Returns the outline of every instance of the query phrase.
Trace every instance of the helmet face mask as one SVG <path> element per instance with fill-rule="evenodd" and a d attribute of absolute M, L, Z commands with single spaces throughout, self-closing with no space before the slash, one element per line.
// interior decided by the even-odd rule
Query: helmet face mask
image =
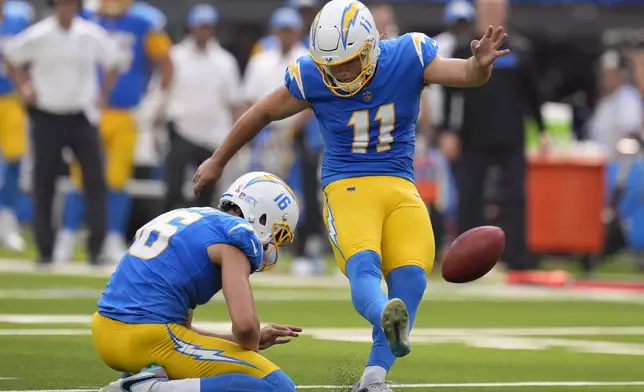
<path fill-rule="evenodd" d="M 341 62 L 333 63 L 326 63 L 318 64 L 319 69 L 322 71 L 323 81 L 328 88 L 337 95 L 342 96 L 351 96 L 358 92 L 368 83 L 375 73 L 376 64 L 371 64 L 371 54 L 374 50 L 373 45 L 373 40 L 369 39 L 363 46 L 357 56 Z M 347 82 L 339 81 L 334 75 L 333 68 L 350 62 L 358 59 L 360 63 L 360 73 L 354 78 Z"/>
<path fill-rule="evenodd" d="M 369 10 L 360 1 L 346 0 L 333 0 L 325 5 L 316 17 L 311 27 L 310 38 L 310 54 L 320 71 L 325 84 L 336 96 L 349 97 L 356 94 L 367 85 L 375 73 L 380 52 L 379 44 L 380 36 L 375 26 L 375 22 Z M 360 71 L 352 81 L 340 81 L 334 76 L 333 67 L 345 64 L 357 59 L 360 63 Z"/>
<path fill-rule="evenodd" d="M 219 206 L 223 210 L 228 212 L 232 210 L 249 222 L 258 236 L 264 248 L 264 261 L 257 271 L 261 271 L 272 268 L 276 264 L 279 247 L 289 245 L 294 240 L 294 232 L 299 216 L 299 209 L 296 197 L 291 189 L 280 178 L 269 173 L 261 172 L 253 172 L 244 175 L 234 182 L 221 197 Z"/>

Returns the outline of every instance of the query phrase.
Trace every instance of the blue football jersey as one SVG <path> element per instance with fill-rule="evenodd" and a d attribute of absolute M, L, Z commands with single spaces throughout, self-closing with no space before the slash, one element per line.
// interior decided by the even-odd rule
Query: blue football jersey
<path fill-rule="evenodd" d="M 296 99 L 305 99 L 310 102 L 318 120 L 324 143 L 324 150 L 322 166 L 322 186 L 346 178 L 368 176 L 392 176 L 405 178 L 414 182 L 413 160 L 414 156 L 415 128 L 419 112 L 420 97 L 424 86 L 424 70 L 436 56 L 438 48 L 434 40 L 421 33 L 410 33 L 396 39 L 379 42 L 381 52 L 375 74 L 369 83 L 357 94 L 351 97 L 337 97 L 324 84 L 320 71 L 310 56 L 303 56 L 288 67 L 284 84 Z"/>
<path fill-rule="evenodd" d="M 8 1 L 4 4 L 0 21 L 0 96 L 8 95 L 14 92 L 14 87 L 12 82 L 6 73 L 3 54 L 3 47 L 7 41 L 27 28 L 30 24 L 33 18 L 33 8 L 29 3 L 22 1 Z"/>
<path fill-rule="evenodd" d="M 127 323 L 141 324 L 158 323 L 185 323 L 189 310 L 206 303 L 222 288 L 221 268 L 211 262 L 207 252 L 208 246 L 221 243 L 237 247 L 249 258 L 252 273 L 259 267 L 263 259 L 262 245 L 251 225 L 245 220 L 211 208 L 185 208 L 171 211 L 156 218 L 140 229 L 130 250 L 120 261 L 98 303 L 99 313 L 104 316 Z"/>
<path fill-rule="evenodd" d="M 153 67 L 153 59 L 149 50 L 148 39 L 152 35 L 162 32 L 165 26 L 165 17 L 162 13 L 157 15 L 153 10 L 148 11 L 144 4 L 137 3 L 131 7 L 126 14 L 116 17 L 110 17 L 88 10 L 84 10 L 81 15 L 85 18 L 98 24 L 105 29 L 118 46 L 120 53 L 124 60 L 125 66 L 113 89 L 109 103 L 109 107 L 121 109 L 132 109 L 139 105 L 147 90 L 151 71 Z"/>

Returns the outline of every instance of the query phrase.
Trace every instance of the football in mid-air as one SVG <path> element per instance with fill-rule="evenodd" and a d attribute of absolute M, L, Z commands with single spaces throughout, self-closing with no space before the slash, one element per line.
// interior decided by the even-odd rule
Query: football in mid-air
<path fill-rule="evenodd" d="M 481 226 L 470 230 L 457 237 L 450 246 L 446 254 L 442 263 L 442 275 L 445 280 L 452 283 L 467 283 L 478 279 L 484 276 L 494 267 L 501 257 L 505 244 L 505 234 L 503 230 L 494 226 Z"/>

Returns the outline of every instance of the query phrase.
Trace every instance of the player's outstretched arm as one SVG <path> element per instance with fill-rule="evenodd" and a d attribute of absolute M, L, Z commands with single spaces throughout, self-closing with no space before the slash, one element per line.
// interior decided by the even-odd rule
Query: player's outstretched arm
<path fill-rule="evenodd" d="M 260 339 L 260 326 L 254 303 L 253 295 L 249 279 L 250 273 L 250 262 L 244 253 L 236 247 L 224 244 L 216 244 L 208 247 L 208 254 L 213 262 L 221 266 L 221 275 L 223 292 L 229 312 L 232 324 L 232 332 L 239 345 L 248 350 L 258 351 Z"/>
<path fill-rule="evenodd" d="M 308 101 L 294 98 L 286 87 L 280 87 L 256 103 L 237 120 L 231 131 L 222 144 L 214 153 L 212 157 L 201 165 L 193 178 L 194 185 L 194 192 L 198 195 L 203 187 L 217 181 L 221 175 L 225 166 L 234 155 L 245 145 L 249 142 L 264 128 L 272 122 L 290 117 L 312 106 Z"/>
<path fill-rule="evenodd" d="M 427 84 L 439 84 L 452 87 L 476 87 L 484 84 L 488 81 L 492 71 L 492 65 L 495 59 L 509 53 L 509 49 L 499 50 L 505 41 L 507 36 L 502 27 L 494 28 L 490 25 L 483 37 L 479 40 L 475 40 L 471 42 L 472 57 L 466 60 L 460 59 L 448 59 L 438 56 L 425 68 L 424 75 L 424 82 Z"/>
<path fill-rule="evenodd" d="M 252 140 L 259 132 L 272 122 L 282 120 L 292 116 L 310 107 L 308 101 L 295 99 L 289 92 L 286 87 L 280 87 L 253 105 L 249 110 L 244 113 L 234 125 L 230 133 L 219 148 L 213 153 L 213 159 L 218 162 L 223 166 L 246 144 Z"/>
<path fill-rule="evenodd" d="M 221 334 L 204 330 L 197 328 L 192 325 L 193 315 L 193 309 L 190 309 L 188 317 L 185 322 L 184 326 L 200 335 L 214 337 L 225 340 L 229 341 L 236 344 L 240 344 L 240 343 L 233 334 Z"/>

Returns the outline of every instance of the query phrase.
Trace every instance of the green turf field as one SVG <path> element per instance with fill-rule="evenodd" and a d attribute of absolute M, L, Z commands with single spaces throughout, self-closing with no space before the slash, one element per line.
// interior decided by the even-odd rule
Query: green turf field
<path fill-rule="evenodd" d="M 433 281 L 421 308 L 413 336 L 413 353 L 398 362 L 390 376 L 391 381 L 401 384 L 399 391 L 547 391 L 632 392 L 644 390 L 644 296 L 640 294 L 612 293 L 598 294 L 502 286 L 491 278 L 480 283 L 460 286 Z M 0 390 L 95 390 L 117 377 L 117 373 L 104 366 L 93 351 L 88 321 L 107 278 L 100 277 L 54 275 L 47 273 L 18 273 L 0 272 Z M 266 274 L 255 282 L 258 311 L 263 322 L 291 323 L 303 327 L 306 333 L 290 344 L 269 349 L 265 354 L 284 369 L 304 391 L 343 391 L 357 380 L 369 351 L 370 330 L 366 322 L 354 313 L 345 281 L 329 278 L 305 280 Z M 195 322 L 207 328 L 228 329 L 226 305 L 219 299 L 196 311 Z"/>

